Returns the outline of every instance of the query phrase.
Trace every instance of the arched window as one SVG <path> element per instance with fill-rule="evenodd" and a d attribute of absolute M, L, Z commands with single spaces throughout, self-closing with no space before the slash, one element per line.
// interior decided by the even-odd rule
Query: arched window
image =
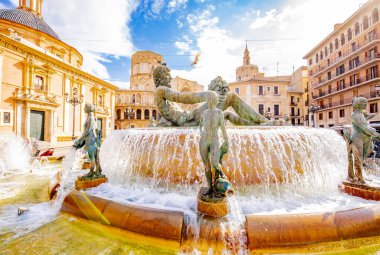
<path fill-rule="evenodd" d="M 339 47 L 339 41 L 337 37 L 335 40 L 335 49 L 336 51 Z"/>
<path fill-rule="evenodd" d="M 153 110 L 152 112 L 152 116 L 156 119 L 157 119 L 157 115 L 156 110 Z"/>
<path fill-rule="evenodd" d="M 136 102 L 136 96 L 134 93 L 132 96 L 132 104 L 135 104 Z"/>
<path fill-rule="evenodd" d="M 116 111 L 116 119 L 119 120 L 121 119 L 121 111 L 122 110 L 118 109 Z"/>
<path fill-rule="evenodd" d="M 144 112 L 144 119 L 147 120 L 149 119 L 149 111 L 147 108 Z"/>
<path fill-rule="evenodd" d="M 349 42 L 352 38 L 352 31 L 350 27 L 347 31 L 347 39 Z"/>
<path fill-rule="evenodd" d="M 379 15 L 378 10 L 376 7 L 372 12 L 372 24 L 376 23 L 379 19 Z"/>
<path fill-rule="evenodd" d="M 369 26 L 368 16 L 365 16 L 363 19 L 363 31 L 367 29 Z"/>
<path fill-rule="evenodd" d="M 139 109 L 136 111 L 137 119 L 141 119 L 141 110 Z"/>
<path fill-rule="evenodd" d="M 330 54 L 332 54 L 333 50 L 333 43 L 330 42 L 329 49 L 330 50 Z"/>
<path fill-rule="evenodd" d="M 341 35 L 341 45 L 343 46 L 345 43 L 345 36 L 343 32 Z"/>
<path fill-rule="evenodd" d="M 355 30 L 355 36 L 359 35 L 360 31 L 360 26 L 358 22 L 356 22 L 354 30 Z"/>

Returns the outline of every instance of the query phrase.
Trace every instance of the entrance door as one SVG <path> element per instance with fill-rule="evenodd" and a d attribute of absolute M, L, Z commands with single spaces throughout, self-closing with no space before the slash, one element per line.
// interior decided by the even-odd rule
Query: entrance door
<path fill-rule="evenodd" d="M 30 115 L 30 137 L 42 141 L 44 140 L 44 123 L 45 112 L 41 111 L 40 111 L 31 110 Z"/>

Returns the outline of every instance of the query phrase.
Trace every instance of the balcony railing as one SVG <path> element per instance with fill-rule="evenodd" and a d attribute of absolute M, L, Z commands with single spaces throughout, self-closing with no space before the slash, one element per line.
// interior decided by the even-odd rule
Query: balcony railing
<path fill-rule="evenodd" d="M 350 72 L 374 60 L 379 59 L 380 59 L 380 54 L 377 54 L 372 57 L 368 57 L 364 60 L 359 61 L 357 66 L 354 68 L 344 72 L 337 74 L 331 76 L 331 79 L 323 78 L 321 79 L 317 82 L 312 83 L 312 87 L 314 88 L 318 87 L 331 80 L 331 81 L 336 78 L 342 76 L 346 73 Z"/>
<path fill-rule="evenodd" d="M 316 99 L 333 94 L 339 91 L 360 85 L 361 83 L 375 79 L 380 77 L 380 72 L 378 71 L 369 75 L 363 76 L 360 77 L 362 78 L 358 78 L 354 81 L 348 82 L 350 83 L 345 83 L 339 87 L 331 88 L 332 89 L 325 91 L 321 91 L 323 92 L 316 94 L 318 95 L 313 95 L 313 99 Z"/>
<path fill-rule="evenodd" d="M 355 48 L 350 47 L 350 49 L 343 51 L 341 56 L 337 57 L 334 59 L 330 59 L 330 63 L 325 65 L 321 65 L 318 69 L 317 72 L 312 75 L 314 77 L 318 76 L 318 75 L 326 69 L 331 67 L 355 53 L 359 51 L 358 50 L 366 46 L 372 42 L 378 39 L 379 39 L 377 35 L 378 34 L 370 34 L 367 39 L 363 40 L 365 41 L 361 43 L 358 42 Z"/>

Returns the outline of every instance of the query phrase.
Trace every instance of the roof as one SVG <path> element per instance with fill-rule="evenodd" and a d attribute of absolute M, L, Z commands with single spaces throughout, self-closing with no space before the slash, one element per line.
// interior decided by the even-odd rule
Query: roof
<path fill-rule="evenodd" d="M 30 12 L 25 11 L 20 9 L 0 9 L 0 19 L 6 20 L 20 24 L 45 33 L 59 40 L 61 40 L 56 32 L 41 18 Z"/>

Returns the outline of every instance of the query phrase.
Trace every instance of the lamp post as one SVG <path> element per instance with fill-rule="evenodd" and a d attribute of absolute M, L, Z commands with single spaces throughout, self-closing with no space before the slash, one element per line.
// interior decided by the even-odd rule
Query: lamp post
<path fill-rule="evenodd" d="M 82 95 L 81 94 L 79 99 L 78 94 L 78 92 L 76 87 L 73 88 L 72 97 L 69 98 L 69 93 L 66 92 L 65 94 L 65 98 L 66 102 L 67 102 L 73 106 L 73 127 L 72 136 L 72 140 L 75 140 L 75 115 L 76 111 L 75 110 L 77 105 L 83 103 L 83 100 L 84 96 Z"/>
<path fill-rule="evenodd" d="M 313 126 L 315 129 L 316 125 L 316 118 L 315 114 L 319 111 L 321 107 L 317 105 L 314 103 L 312 103 L 309 110 L 310 110 L 310 111 L 313 115 Z"/>

